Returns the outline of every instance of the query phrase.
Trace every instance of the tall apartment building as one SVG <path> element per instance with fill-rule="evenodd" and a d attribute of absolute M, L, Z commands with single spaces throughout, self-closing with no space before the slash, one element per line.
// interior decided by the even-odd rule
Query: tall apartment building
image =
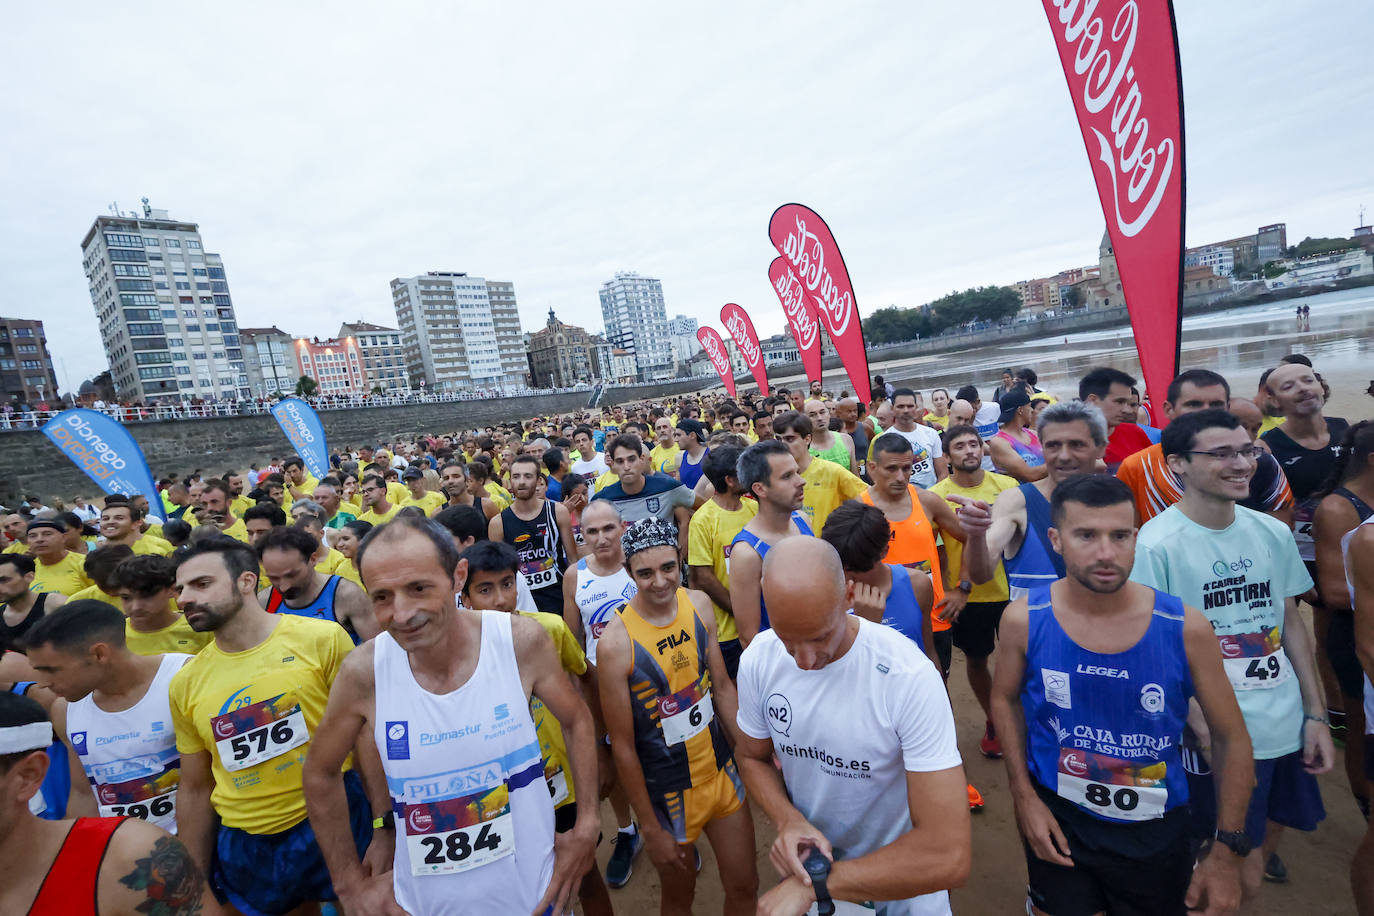
<path fill-rule="evenodd" d="M 59 393 L 42 321 L 0 317 L 0 398 L 9 403 L 24 403 L 36 407 L 43 402 L 55 403 Z"/>
<path fill-rule="evenodd" d="M 268 397 L 279 392 L 292 393 L 300 376 L 293 350 L 293 336 L 274 326 L 267 328 L 243 328 L 240 333 L 250 396 L 255 397 Z"/>
<path fill-rule="evenodd" d="M 367 376 L 363 368 L 361 351 L 354 338 L 322 340 L 318 338 L 297 338 L 293 343 L 294 360 L 300 376 L 312 378 L 317 384 L 315 395 L 366 394 L 370 389 Z"/>
<path fill-rule="evenodd" d="M 703 349 L 696 335 L 699 326 L 697 319 L 684 315 L 678 315 L 665 321 L 665 330 L 668 336 L 676 374 L 684 374 L 693 355 Z"/>
<path fill-rule="evenodd" d="M 634 272 L 617 272 L 614 278 L 602 284 L 599 293 L 606 335 L 613 346 L 634 351 L 639 380 L 650 381 L 672 377 L 674 360 L 670 338 L 666 330 L 667 321 L 661 280 L 643 277 Z"/>
<path fill-rule="evenodd" d="M 380 388 L 387 393 L 408 390 L 410 386 L 399 329 L 359 321 L 342 323 L 336 336 L 340 339 L 353 338 L 361 353 L 363 365 L 368 381 L 368 389 Z"/>
<path fill-rule="evenodd" d="M 470 276 L 460 272 L 434 271 L 413 277 L 392 279 L 391 288 L 410 383 L 432 391 L 453 392 L 483 388 L 520 387 L 527 383 L 528 365 L 520 324 L 513 284 Z"/>
<path fill-rule="evenodd" d="M 197 223 L 170 219 L 166 211 L 150 208 L 144 199 L 143 215 L 98 216 L 82 241 L 83 265 L 117 395 L 124 400 L 147 403 L 193 398 L 228 399 L 249 396 L 249 383 L 235 314 L 221 257 L 205 251 Z"/>

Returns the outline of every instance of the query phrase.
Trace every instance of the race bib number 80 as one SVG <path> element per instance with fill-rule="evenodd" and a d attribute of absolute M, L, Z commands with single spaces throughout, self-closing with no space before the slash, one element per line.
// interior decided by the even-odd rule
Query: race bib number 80
<path fill-rule="evenodd" d="M 406 841 L 413 876 L 429 876 L 459 873 L 489 864 L 514 852 L 513 820 L 509 804 L 509 793 L 504 784 L 491 790 L 457 798 L 404 806 Z"/>
<path fill-rule="evenodd" d="M 284 694 L 212 718 L 211 723 L 221 764 L 229 771 L 239 771 L 282 755 L 309 742 L 310 737 L 303 713 L 298 703 L 282 704 Z"/>
<path fill-rule="evenodd" d="M 1061 797 L 1097 815 L 1121 821 L 1144 821 L 1163 817 L 1168 800 L 1168 791 L 1165 780 L 1166 764 L 1160 762 L 1141 765 L 1080 750 L 1063 749 L 1061 753 L 1056 793 Z"/>

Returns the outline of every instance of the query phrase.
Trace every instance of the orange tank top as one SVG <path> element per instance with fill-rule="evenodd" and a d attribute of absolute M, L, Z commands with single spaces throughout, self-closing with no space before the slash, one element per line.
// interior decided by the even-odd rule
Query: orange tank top
<path fill-rule="evenodd" d="M 911 510 L 907 518 L 897 522 L 889 521 L 891 534 L 888 553 L 885 562 L 922 570 L 931 576 L 936 606 L 944 598 L 941 568 L 934 527 L 921 506 L 916 486 L 908 485 Z M 951 625 L 932 614 L 932 631 L 938 632 L 949 629 Z M 862 501 L 869 505 L 875 505 L 867 489 L 861 495 Z"/>

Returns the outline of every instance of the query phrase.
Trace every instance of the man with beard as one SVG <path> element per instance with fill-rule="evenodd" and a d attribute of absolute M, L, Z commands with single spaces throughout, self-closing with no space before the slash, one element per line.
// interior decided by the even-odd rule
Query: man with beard
<path fill-rule="evenodd" d="M 308 530 L 294 526 L 271 529 L 257 546 L 262 566 L 273 585 L 260 591 L 258 598 L 269 613 L 290 614 L 337 622 L 347 630 L 356 644 L 376 636 L 378 628 L 370 602 L 361 588 L 337 575 L 326 575 L 315 568 L 316 554 L 325 549 Z"/>
<path fill-rule="evenodd" d="M 32 589 L 36 562 L 30 557 L 20 554 L 0 554 L 0 654 L 6 651 L 22 651 L 22 638 L 29 629 L 48 612 L 64 604 L 68 598 L 61 593 L 40 591 Z"/>
<path fill-rule="evenodd" d="M 571 516 L 566 506 L 537 496 L 541 463 L 531 455 L 519 455 L 513 460 L 509 470 L 514 503 L 489 521 L 489 538 L 513 545 L 520 555 L 521 568 L 539 611 L 563 616 L 562 578 L 569 563 L 569 555 L 576 556 L 576 544 L 572 530 Z"/>
<path fill-rule="evenodd" d="M 178 602 L 192 628 L 216 637 L 172 678 L 169 693 L 182 770 L 178 799 L 178 834 L 203 872 L 211 874 L 230 902 L 244 913 L 283 913 L 336 896 L 305 806 L 301 773 L 311 738 L 318 728 L 333 682 L 353 643 L 338 624 L 295 615 L 267 613 L 256 600 L 258 558 L 250 547 L 218 534 L 198 541 L 177 556 Z M 347 814 L 341 837 L 363 855 L 372 836 L 373 812 L 389 811 L 389 798 L 375 797 L 371 806 L 358 774 L 344 763 L 346 800 L 339 799 L 338 810 Z M 376 748 L 359 742 L 359 751 L 375 766 Z"/>
<path fill-rule="evenodd" d="M 1107 445 L 1107 423 L 1100 410 L 1077 400 L 1046 407 L 1036 423 L 1049 473 L 1045 479 L 1023 484 L 1000 495 L 991 509 L 986 502 L 955 495 L 949 498 L 961 506 L 957 513 L 968 534 L 964 547 L 968 573 L 973 584 L 993 581 L 999 560 L 1004 562 L 1012 599 L 1024 595 L 1030 588 L 1046 585 L 1066 575 L 1062 557 L 1051 545 L 1049 531 L 1051 524 L 1049 499 L 1058 483 L 1076 474 L 1093 472 Z M 966 519 L 990 516 L 992 526 L 970 525 Z"/>
<path fill-rule="evenodd" d="M 769 626 L 766 606 L 761 591 L 762 565 L 768 550 L 784 538 L 801 535 L 814 536 L 813 531 L 802 513 L 805 485 L 792 449 L 781 440 L 769 440 L 750 447 L 742 453 L 737 464 L 737 477 L 740 488 L 758 502 L 757 515 L 745 525 L 731 543 L 730 600 L 741 644 L 746 648 L 752 639 Z"/>
<path fill-rule="evenodd" d="M 365 508 L 364 512 L 358 516 L 358 520 L 367 522 L 375 526 L 384 524 L 394 518 L 402 507 L 400 503 L 391 501 L 391 489 L 384 477 L 371 473 L 362 480 L 360 491 Z"/>
<path fill-rule="evenodd" d="M 993 687 L 993 722 L 1001 736 L 1016 817 L 1026 850 L 1029 896 L 1035 913 L 1133 913 L 1234 912 L 1240 902 L 1240 863 L 1249 851 L 1244 816 L 1253 780 L 1250 739 L 1223 666 L 1218 640 L 1204 616 L 1174 597 L 1129 581 L 1135 546 L 1133 493 L 1122 481 L 1102 475 L 1079 475 L 1061 481 L 1053 492 L 1051 538 L 1068 572 L 1064 579 L 1035 587 L 1004 612 Z M 1190 699 L 1195 696 L 1211 736 L 1218 794 L 1213 843 L 1196 863 L 1189 832 L 1189 796 L 1180 745 Z M 966 528 L 989 523 L 986 513 L 965 518 Z"/>
<path fill-rule="evenodd" d="M 227 470 L 219 479 L 224 481 L 228 489 L 231 508 L 234 514 L 241 517 L 242 513 L 254 503 L 248 498 L 245 488 L 245 477 L 240 473 L 233 470 Z M 210 481 L 206 482 L 207 489 Z"/>

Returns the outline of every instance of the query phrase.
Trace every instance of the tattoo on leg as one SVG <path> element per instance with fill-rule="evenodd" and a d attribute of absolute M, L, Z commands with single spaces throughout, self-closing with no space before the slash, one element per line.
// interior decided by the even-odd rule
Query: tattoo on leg
<path fill-rule="evenodd" d="M 119 879 L 121 883 L 136 891 L 145 891 L 147 898 L 136 907 L 137 911 L 152 916 L 198 916 L 202 911 L 202 896 L 205 884 L 198 867 L 183 844 L 168 835 L 157 840 L 148 857 L 137 859 L 133 871 Z"/>

